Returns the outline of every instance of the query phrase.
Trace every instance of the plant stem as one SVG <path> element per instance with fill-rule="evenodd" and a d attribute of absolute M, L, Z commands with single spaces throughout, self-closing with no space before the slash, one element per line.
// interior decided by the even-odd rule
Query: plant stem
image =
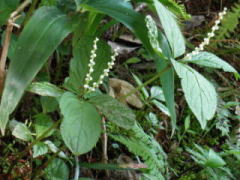
<path fill-rule="evenodd" d="M 108 159 L 107 150 L 107 143 L 108 139 L 106 131 L 106 121 L 104 117 L 102 119 L 102 128 L 103 132 L 102 137 L 102 152 L 103 150 L 102 159 L 103 163 L 107 163 Z"/>
<path fill-rule="evenodd" d="M 78 180 L 80 175 L 80 169 L 79 160 L 78 156 L 75 156 L 75 171 L 74 180 Z"/>
<path fill-rule="evenodd" d="M 106 120 L 103 116 L 102 121 L 102 128 L 103 132 L 102 137 L 102 160 L 105 165 L 106 163 L 107 165 L 108 161 L 107 147 L 108 139 L 106 125 Z M 106 170 L 106 176 L 109 177 L 109 172 L 110 171 Z"/>
<path fill-rule="evenodd" d="M 171 65 L 169 65 L 161 71 L 159 72 L 154 76 L 150 79 L 148 80 L 144 83 L 133 90 L 124 96 L 123 95 L 120 99 L 120 101 L 123 101 L 125 99 L 129 96 L 130 96 L 140 90 L 142 89 L 140 88 L 142 88 L 153 82 L 157 79 L 168 70 L 171 68 Z"/>

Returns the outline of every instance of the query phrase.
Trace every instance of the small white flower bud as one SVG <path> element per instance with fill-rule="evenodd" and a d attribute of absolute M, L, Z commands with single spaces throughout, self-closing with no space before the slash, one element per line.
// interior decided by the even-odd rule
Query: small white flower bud
<path fill-rule="evenodd" d="M 210 38 L 204 38 L 204 42 L 203 43 L 204 45 L 208 45 L 210 40 L 208 39 Z"/>
<path fill-rule="evenodd" d="M 106 76 L 102 75 L 101 74 L 100 79 L 104 79 L 104 77 Z"/>
<path fill-rule="evenodd" d="M 215 23 L 216 25 L 220 24 L 220 20 L 216 20 Z"/>
<path fill-rule="evenodd" d="M 212 31 L 215 31 L 219 29 L 219 27 L 215 25 L 215 26 L 212 27 Z"/>
<path fill-rule="evenodd" d="M 86 89 L 90 88 L 89 87 L 89 85 L 85 84 L 84 87 Z"/>
<path fill-rule="evenodd" d="M 91 73 L 95 70 L 92 68 L 90 68 L 89 71 Z"/>
<path fill-rule="evenodd" d="M 225 13 L 221 12 L 219 13 L 219 17 L 223 16 L 224 14 Z"/>
<path fill-rule="evenodd" d="M 109 69 L 104 69 L 104 73 L 109 73 Z"/>
<path fill-rule="evenodd" d="M 90 91 L 95 91 L 95 88 L 91 87 L 90 88 L 89 87 Z"/>

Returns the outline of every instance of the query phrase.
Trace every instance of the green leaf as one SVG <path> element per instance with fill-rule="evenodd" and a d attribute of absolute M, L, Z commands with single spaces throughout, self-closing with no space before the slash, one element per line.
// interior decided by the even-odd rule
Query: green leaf
<path fill-rule="evenodd" d="M 62 97 L 60 101 L 60 105 L 61 113 L 63 114 L 64 118 L 60 128 L 62 137 L 65 143 L 72 153 L 76 155 L 80 155 L 86 153 L 92 149 L 95 145 L 100 137 L 101 129 L 101 118 L 95 107 L 87 102 L 81 101 L 74 94 L 67 92 Z"/>
<path fill-rule="evenodd" d="M 43 113 L 48 113 L 53 112 L 57 110 L 59 106 L 57 100 L 55 98 L 46 96 L 47 97 L 42 96 L 44 97 L 40 97 L 42 98 L 40 99 L 43 111 Z"/>
<path fill-rule="evenodd" d="M 19 3 L 19 0 L 1 0 L 0 3 L 0 26 L 1 26 L 6 23 L 8 22 L 6 22 L 10 15 L 17 7 Z"/>
<path fill-rule="evenodd" d="M 151 91 L 150 89 L 151 94 L 151 98 L 159 100 L 165 102 L 165 99 L 162 88 L 158 86 L 155 86 L 151 87 Z"/>
<path fill-rule="evenodd" d="M 157 100 L 152 100 L 152 102 L 157 108 L 168 116 L 170 116 L 170 113 L 168 108 L 163 104 Z"/>
<path fill-rule="evenodd" d="M 159 56 L 155 58 L 156 67 L 158 72 L 161 72 L 165 71 L 165 72 L 161 74 L 160 79 L 162 86 L 163 93 L 165 98 L 167 107 L 171 118 L 172 131 L 172 135 L 174 134 L 176 127 L 176 118 L 175 103 L 174 99 L 175 93 L 174 94 L 175 87 L 174 80 L 175 78 L 174 69 L 171 64 L 171 61 L 167 60 L 170 59 L 172 57 L 171 50 L 168 42 L 166 38 L 162 33 L 161 36 L 159 36 L 160 45 L 162 48 L 164 56 L 168 58 L 167 59 L 160 57 Z"/>
<path fill-rule="evenodd" d="M 176 22 L 174 15 L 167 9 L 157 0 L 153 0 L 157 13 L 161 21 L 164 31 L 169 42 L 170 46 L 172 50 L 172 53 L 174 57 L 178 57 L 185 53 L 185 43 L 184 38 L 181 32 L 179 27 Z"/>
<path fill-rule="evenodd" d="M 11 130 L 12 130 L 12 135 L 19 139 L 23 140 L 24 141 L 31 141 L 33 138 L 31 132 L 27 126 L 23 123 L 19 122 L 15 120 L 11 120 L 9 125 Z"/>
<path fill-rule="evenodd" d="M 173 67 L 169 67 L 169 70 L 166 70 L 160 77 L 160 79 L 162 86 L 163 93 L 166 101 L 166 103 L 170 117 L 171 117 L 172 133 L 173 134 L 176 128 L 176 110 L 175 112 L 174 89 L 175 85 L 174 84 L 174 71 Z M 169 65 L 167 61 L 165 59 L 159 58 L 157 62 L 156 61 L 158 73 L 166 69 Z"/>
<path fill-rule="evenodd" d="M 150 124 L 154 127 L 158 127 L 159 125 L 159 121 L 157 115 L 154 113 L 150 112 L 147 117 L 147 119 L 152 123 Z"/>
<path fill-rule="evenodd" d="M 48 58 L 65 37 L 70 33 L 69 21 L 65 14 L 63 14 L 57 9 L 53 7 L 43 7 L 38 9 L 34 15 L 30 20 L 19 37 L 16 45 L 16 49 L 11 61 L 10 64 L 9 70 L 8 70 L 2 97 L 0 108 L 0 125 L 2 134 L 4 134 L 6 125 L 9 119 L 9 115 L 13 112 L 21 98 L 26 88 L 31 82 L 43 65 L 44 65 Z"/>
<path fill-rule="evenodd" d="M 174 60 L 172 60 L 172 62 L 176 71 L 178 75 L 181 79 L 181 83 L 186 100 L 190 108 L 198 120 L 201 125 L 201 126 L 203 130 L 206 126 L 208 120 L 212 119 L 216 111 L 217 105 L 217 95 L 214 86 L 206 79 L 200 74 L 196 71 L 190 67 L 184 64 L 178 62 Z"/>
<path fill-rule="evenodd" d="M 41 142 L 39 142 L 33 146 L 33 158 L 35 158 L 43 155 L 48 153 L 48 147 L 45 143 Z"/>
<path fill-rule="evenodd" d="M 46 173 L 44 173 L 46 177 L 46 179 L 53 180 L 65 180 L 69 179 L 69 169 L 65 162 L 61 159 L 56 158 L 54 159 L 49 163 L 47 167 L 44 171 Z"/>
<path fill-rule="evenodd" d="M 187 131 L 190 127 L 190 120 L 191 116 L 189 114 L 184 120 L 184 130 Z"/>
<path fill-rule="evenodd" d="M 100 95 L 90 98 L 89 102 L 95 105 L 104 116 L 110 121 L 111 121 L 117 125 L 126 129 L 129 129 L 133 127 L 135 123 L 135 118 L 136 120 L 135 114 L 126 106 L 110 96 L 106 95 Z"/>
<path fill-rule="evenodd" d="M 83 37 L 78 41 L 74 47 L 73 54 L 73 59 L 71 60 L 70 69 L 70 77 L 67 84 L 71 84 L 71 87 L 73 87 L 76 93 L 81 92 L 84 90 L 83 86 L 85 82 L 85 79 L 86 75 L 89 71 L 89 67 L 88 65 L 90 61 L 91 51 L 93 48 L 93 42 L 95 38 L 93 37 Z M 94 60 L 96 64 L 94 66 L 94 73 L 93 71 L 92 76 L 93 80 L 90 83 L 91 87 L 93 82 L 97 82 L 99 80 L 99 76 L 103 74 L 103 70 L 107 68 L 108 66 L 108 62 L 111 61 L 111 47 L 104 42 L 105 41 L 99 40 L 97 44 L 98 47 L 96 52 L 97 56 Z"/>
<path fill-rule="evenodd" d="M 206 166 L 208 166 L 214 168 L 218 168 L 223 166 L 226 165 L 225 161 L 220 157 L 222 156 L 220 156 L 215 152 L 211 149 L 210 149 L 208 153 L 208 157 L 206 163 L 205 162 Z"/>
<path fill-rule="evenodd" d="M 64 92 L 65 91 L 52 84 L 48 82 L 33 82 L 27 89 L 27 91 L 37 94 L 41 96 L 45 96 L 54 97 L 58 98 L 62 96 Z"/>
<path fill-rule="evenodd" d="M 196 64 L 203 66 L 212 68 L 221 69 L 225 71 L 226 72 L 230 72 L 237 73 L 237 71 L 229 64 L 220 58 L 213 54 L 208 52 L 201 52 L 196 55 L 193 55 L 190 60 L 184 60 L 184 62 L 188 62 Z"/>
<path fill-rule="evenodd" d="M 45 133 L 49 128 L 53 126 L 54 122 L 52 120 L 48 115 L 42 113 L 37 115 L 33 118 L 35 118 L 35 122 L 34 124 L 37 138 L 43 135 L 43 133 Z M 52 130 L 49 132 L 44 136 L 45 138 L 51 136 L 53 134 L 54 130 Z"/>

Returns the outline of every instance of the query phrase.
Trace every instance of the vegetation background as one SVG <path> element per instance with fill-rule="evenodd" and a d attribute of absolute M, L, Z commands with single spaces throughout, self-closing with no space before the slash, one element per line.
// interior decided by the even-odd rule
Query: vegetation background
<path fill-rule="evenodd" d="M 73 0 L 0 0 L 0 88 L 1 92 L 0 121 L 1 134 L 0 139 L 0 180 L 30 179 L 63 180 L 117 179 L 121 180 L 223 180 L 240 179 L 240 84 L 239 80 L 240 64 L 240 0 Z"/>

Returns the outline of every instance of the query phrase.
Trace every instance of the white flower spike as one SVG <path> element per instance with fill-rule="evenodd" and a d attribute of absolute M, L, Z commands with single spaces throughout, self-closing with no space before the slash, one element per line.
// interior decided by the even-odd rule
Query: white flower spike
<path fill-rule="evenodd" d="M 185 57 L 185 59 L 192 59 L 190 58 L 194 55 L 197 55 L 199 52 L 204 50 L 204 46 L 208 45 L 210 41 L 211 38 L 214 37 L 215 33 L 215 31 L 219 29 L 219 25 L 221 21 L 222 20 L 224 15 L 226 15 L 227 11 L 227 10 L 226 6 L 223 11 L 219 13 L 219 17 L 218 18 L 215 22 L 214 26 L 212 28 L 210 34 L 209 32 L 207 38 L 204 38 L 204 40 L 199 46 L 195 48 L 195 50 L 190 53 L 188 53 Z"/>
<path fill-rule="evenodd" d="M 96 56 L 97 47 L 97 43 L 99 40 L 97 37 L 94 41 L 93 46 L 93 50 L 91 52 L 90 60 L 88 65 L 89 67 L 89 71 L 87 75 L 86 75 L 84 87 L 86 89 L 90 89 L 89 82 L 90 84 L 90 80 L 91 82 L 93 78 L 92 79 L 91 75 L 94 71 L 94 68 L 93 68 L 95 64 L 94 58 L 95 59 L 97 55 Z"/>
<path fill-rule="evenodd" d="M 118 56 L 119 47 L 117 47 L 114 51 L 113 55 L 111 57 L 111 62 L 108 62 L 108 66 L 107 68 L 103 70 L 103 74 L 101 75 L 100 76 L 98 81 L 97 82 L 93 82 L 93 87 L 89 86 L 89 83 L 93 80 L 92 76 L 91 76 L 94 71 L 94 68 L 93 68 L 96 63 L 94 61 L 97 55 L 96 56 L 97 47 L 97 43 L 99 40 L 97 37 L 94 41 L 93 46 L 93 50 L 91 50 L 90 60 L 88 65 L 89 67 L 89 71 L 87 75 L 86 74 L 85 82 L 84 86 L 83 86 L 85 90 L 90 91 L 94 91 L 103 83 L 103 79 L 108 76 L 110 71 L 113 67 L 117 56 Z"/>

